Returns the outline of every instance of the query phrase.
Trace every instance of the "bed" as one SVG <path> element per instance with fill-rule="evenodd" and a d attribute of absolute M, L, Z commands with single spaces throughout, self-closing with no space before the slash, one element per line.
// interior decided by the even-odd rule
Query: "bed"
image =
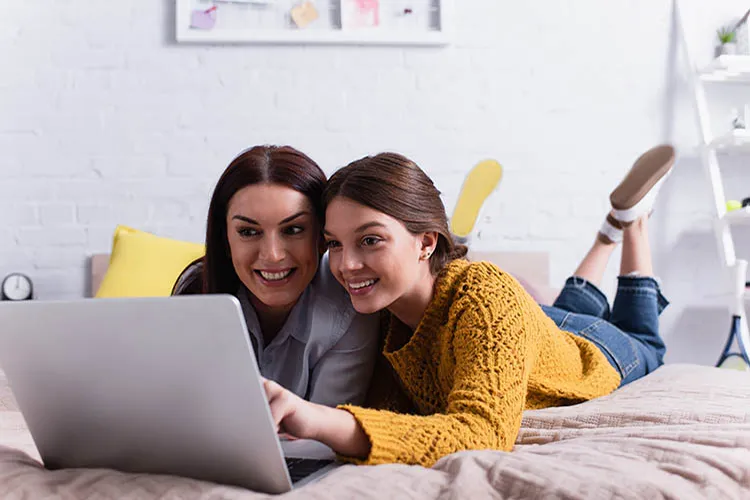
<path fill-rule="evenodd" d="M 417 498 L 510 498 L 601 499 L 605 498 L 750 499 L 750 374 L 691 365 L 670 365 L 605 397 L 574 406 L 527 411 L 514 449 L 511 453 L 484 450 L 463 452 L 444 457 L 431 470 L 417 466 L 393 465 L 370 467 L 344 466 L 321 481 L 281 496 L 285 498 Z M 4 376 L 0 373 L 0 498 L 61 498 L 215 499 L 250 499 L 267 497 L 253 492 L 183 478 L 91 469 L 45 471 Z M 542 259 L 531 267 L 537 272 L 548 273 Z"/>
<path fill-rule="evenodd" d="M 750 499 L 750 378 L 746 373 L 687 365 L 669 365 L 613 394 L 575 406 L 526 412 L 514 452 L 476 451 L 459 453 L 442 458 L 432 469 L 401 465 L 366 467 L 345 466 L 318 482 L 287 494 L 283 498 L 327 499 L 334 498 L 516 498 L 597 499 L 612 498 L 653 499 Z M 109 470 L 71 470 L 47 471 L 41 466 L 36 449 L 4 379 L 0 378 L 0 498 L 33 498 L 252 499 L 265 497 L 252 492 L 177 477 L 127 474 Z"/>

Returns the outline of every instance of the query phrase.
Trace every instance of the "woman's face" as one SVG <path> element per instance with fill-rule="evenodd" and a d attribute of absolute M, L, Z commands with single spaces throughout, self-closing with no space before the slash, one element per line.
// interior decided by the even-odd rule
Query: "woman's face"
<path fill-rule="evenodd" d="M 235 271 L 242 282 L 257 300 L 270 307 L 289 307 L 295 304 L 316 273 L 319 262 L 320 229 L 311 203 L 303 194 L 291 188 L 276 184 L 254 184 L 239 190 L 230 200 L 226 216 L 228 242 Z"/>
<path fill-rule="evenodd" d="M 331 272 L 349 293 L 355 310 L 365 314 L 372 313 L 387 308 L 410 293 L 429 270 L 429 266 L 423 258 L 424 254 L 422 236 L 410 233 L 402 223 L 396 219 L 344 197 L 339 196 L 333 199 L 327 208 L 324 234 L 329 253 Z"/>

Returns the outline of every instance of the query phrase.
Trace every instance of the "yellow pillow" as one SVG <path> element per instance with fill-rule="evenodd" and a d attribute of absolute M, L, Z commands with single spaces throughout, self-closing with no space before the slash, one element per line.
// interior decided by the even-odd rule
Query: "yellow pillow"
<path fill-rule="evenodd" d="M 125 226 L 119 225 L 115 230 L 112 251 L 107 271 L 96 294 L 96 298 L 113 297 L 140 297 L 169 296 L 176 280 L 189 263 L 205 254 L 205 245 L 161 237 Z"/>

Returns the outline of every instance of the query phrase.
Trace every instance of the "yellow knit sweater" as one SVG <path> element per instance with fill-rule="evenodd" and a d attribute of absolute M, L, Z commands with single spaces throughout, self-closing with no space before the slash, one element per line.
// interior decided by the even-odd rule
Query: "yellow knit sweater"
<path fill-rule="evenodd" d="M 412 406 L 410 414 L 345 405 L 340 407 L 350 412 L 363 428 L 371 443 L 370 455 L 363 460 L 348 459 L 361 464 L 403 463 L 431 466 L 441 457 L 462 450 L 491 449 L 510 451 L 519 432 L 523 410 L 580 403 L 609 393 L 619 386 L 620 376 L 594 344 L 582 338 L 561 330 L 547 316 L 516 280 L 493 265 L 485 262 L 475 263 L 460 260 L 449 263 L 436 280 L 435 294 L 414 333 L 393 317 L 385 342 L 384 355 Z M 385 382 L 391 378 L 388 372 L 375 374 L 374 384 Z"/>

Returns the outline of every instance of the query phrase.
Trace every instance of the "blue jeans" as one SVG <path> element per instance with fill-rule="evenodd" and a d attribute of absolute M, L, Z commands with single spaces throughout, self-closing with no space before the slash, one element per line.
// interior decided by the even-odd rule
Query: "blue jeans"
<path fill-rule="evenodd" d="M 580 277 L 569 277 L 553 306 L 541 306 L 544 311 L 561 329 L 585 338 L 598 347 L 610 363 L 621 375 L 621 387 L 646 375 L 662 365 L 666 347 L 659 333 L 659 315 L 669 303 L 661 293 L 657 281 L 650 277 L 620 276 L 618 280 L 618 287 L 611 311 L 606 296 L 594 285 Z"/>

